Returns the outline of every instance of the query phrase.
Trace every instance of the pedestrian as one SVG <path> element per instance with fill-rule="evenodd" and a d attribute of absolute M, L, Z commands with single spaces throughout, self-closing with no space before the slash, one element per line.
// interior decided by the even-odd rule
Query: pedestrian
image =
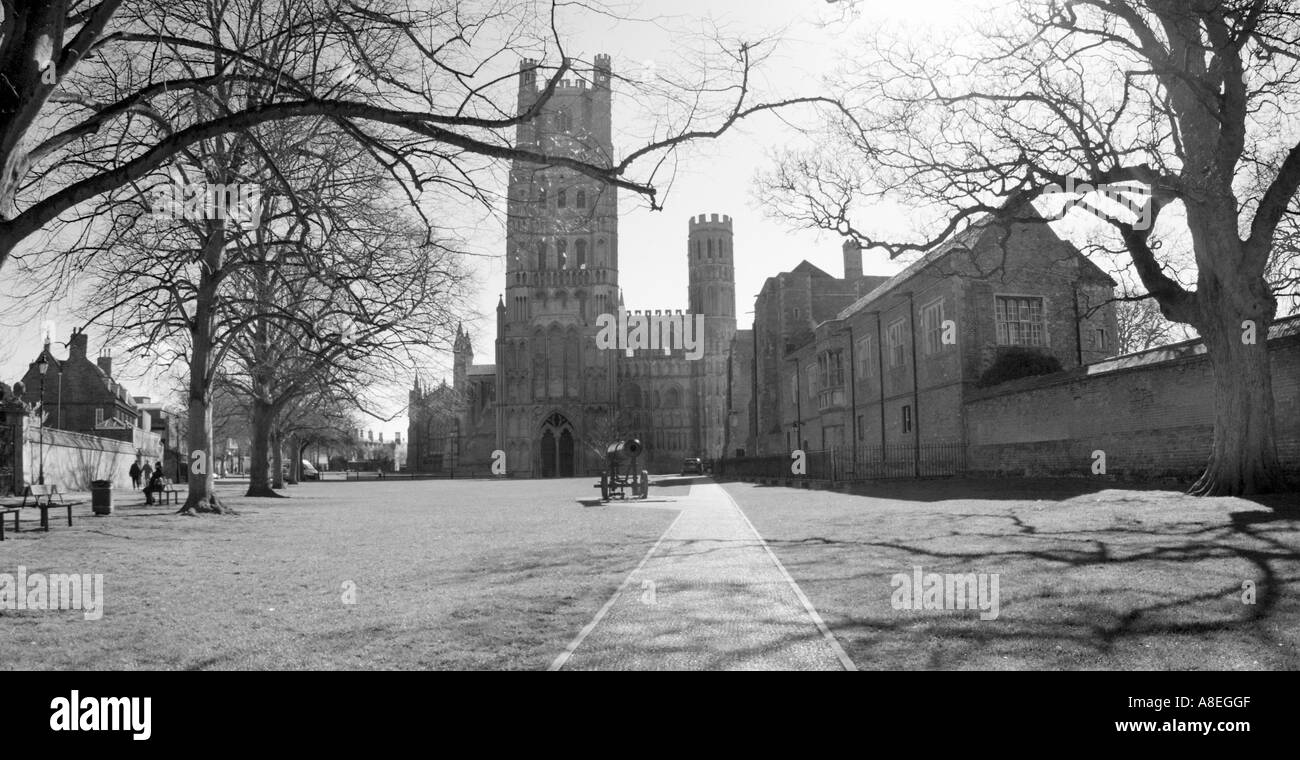
<path fill-rule="evenodd" d="M 139 462 L 133 462 L 129 470 L 129 475 L 131 479 L 133 490 L 141 488 L 141 478 L 142 470 Z"/>

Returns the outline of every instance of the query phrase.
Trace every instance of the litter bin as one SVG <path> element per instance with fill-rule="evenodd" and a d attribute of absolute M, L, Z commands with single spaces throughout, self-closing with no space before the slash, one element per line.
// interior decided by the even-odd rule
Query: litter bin
<path fill-rule="evenodd" d="M 112 482 L 108 480 L 96 480 L 91 482 L 91 497 L 93 513 L 97 515 L 111 515 L 113 510 L 112 497 Z"/>

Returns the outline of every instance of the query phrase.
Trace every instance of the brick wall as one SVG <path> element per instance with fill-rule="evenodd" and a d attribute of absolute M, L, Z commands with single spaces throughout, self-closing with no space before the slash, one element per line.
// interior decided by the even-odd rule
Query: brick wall
<path fill-rule="evenodd" d="M 1119 360 L 1042 377 L 1019 380 L 988 389 L 968 391 L 964 408 L 968 449 L 967 466 L 972 471 L 1022 475 L 1091 475 L 1093 450 L 1105 451 L 1107 475 L 1148 477 L 1194 477 L 1204 467 L 1211 449 L 1214 410 L 1212 376 L 1209 360 L 1194 343 L 1147 353 L 1151 358 L 1173 357 L 1153 363 Z M 1269 341 L 1279 454 L 1287 467 L 1300 470 L 1300 335 L 1289 335 Z"/>

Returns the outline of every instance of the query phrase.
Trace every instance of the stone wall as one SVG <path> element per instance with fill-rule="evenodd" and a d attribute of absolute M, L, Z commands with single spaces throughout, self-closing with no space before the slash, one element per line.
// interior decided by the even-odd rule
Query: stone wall
<path fill-rule="evenodd" d="M 1195 477 L 1205 465 L 1211 448 L 1214 414 L 1212 375 L 1209 360 L 1199 342 L 1187 342 L 1056 374 L 1015 381 L 987 389 L 968 391 L 964 407 L 968 470 L 1013 475 L 1091 475 L 1094 450 L 1106 452 L 1106 474 L 1137 477 Z M 1300 470 L 1300 317 L 1275 325 L 1270 346 L 1277 440 L 1280 458 L 1289 469 Z"/>
<path fill-rule="evenodd" d="M 29 419 L 24 426 L 22 451 L 20 455 L 22 474 L 16 477 L 16 490 L 21 493 L 23 483 L 36 483 L 41 471 L 43 450 L 44 479 L 47 484 L 57 484 L 67 491 L 89 490 L 91 481 L 99 479 L 112 480 L 116 487 L 130 487 L 129 469 L 136 456 L 136 448 L 129 442 L 50 428 L 41 429 Z"/>

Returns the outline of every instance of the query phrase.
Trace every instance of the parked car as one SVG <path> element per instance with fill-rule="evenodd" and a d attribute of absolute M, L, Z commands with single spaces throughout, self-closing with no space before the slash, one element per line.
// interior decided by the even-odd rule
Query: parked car
<path fill-rule="evenodd" d="M 301 476 L 303 480 L 319 480 L 320 476 L 319 471 L 311 464 L 306 460 L 301 460 L 302 470 Z"/>
<path fill-rule="evenodd" d="M 704 468 L 702 460 L 697 457 L 692 457 L 683 459 L 681 471 L 682 475 L 691 474 L 704 474 Z"/>

